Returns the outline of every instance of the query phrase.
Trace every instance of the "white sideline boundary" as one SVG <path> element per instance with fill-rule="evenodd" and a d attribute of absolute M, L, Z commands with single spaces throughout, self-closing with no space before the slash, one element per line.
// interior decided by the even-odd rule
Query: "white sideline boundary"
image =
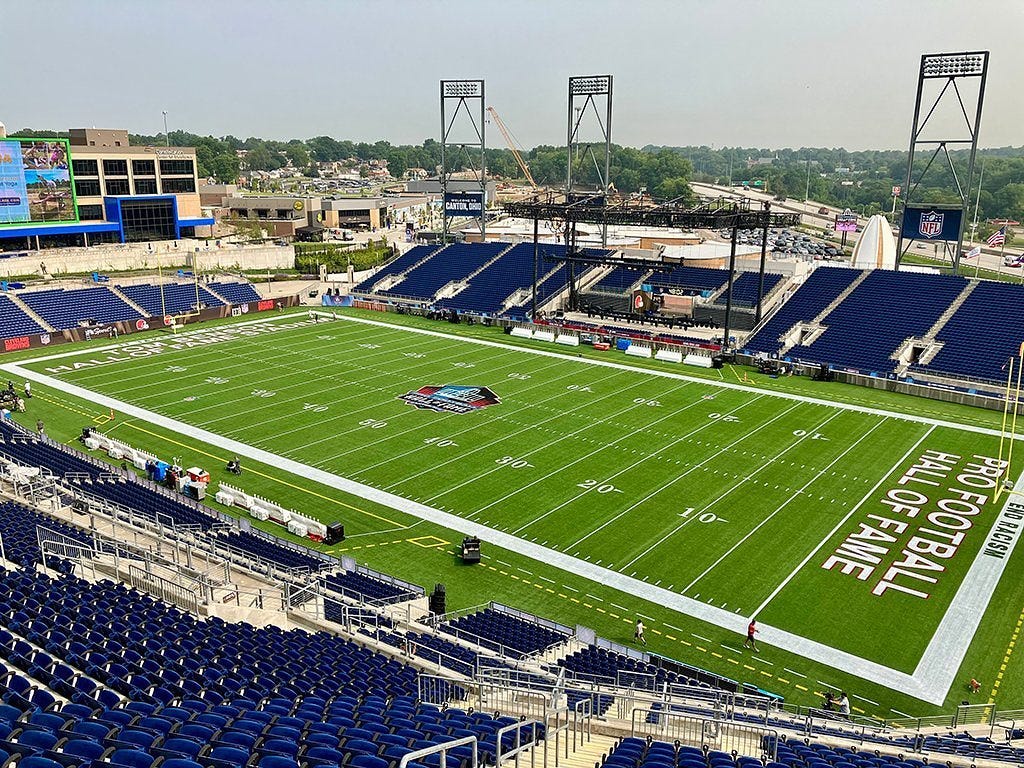
<path fill-rule="evenodd" d="M 457 530 L 508 550 L 671 609 L 738 634 L 745 633 L 747 618 L 544 546 L 533 543 L 452 514 L 179 421 L 86 388 L 22 367 L 27 364 L 84 354 L 82 350 L 0 364 L 0 370 L 118 411 L 242 456 L 269 465 L 452 530 Z M 761 625 L 762 639 L 769 644 L 936 705 L 942 705 L 1020 536 L 1020 523 L 1009 522 L 1015 532 L 1002 559 L 986 556 L 982 546 L 912 675 L 769 625 Z M 751 387 L 565 355 L 409 327 L 410 332 L 579 362 L 764 395 L 766 390 Z M 859 406 L 833 403 L 806 396 L 767 392 L 780 398 L 984 434 L 999 436 L 995 430 Z M 1011 521 L 1024 510 L 1010 495 L 989 531 L 1005 520 Z M 339 316 L 343 320 L 394 329 L 395 325 L 377 321 Z M 120 344 L 89 350 L 86 354 L 124 347 Z M 268 322 L 262 318 L 245 324 Z M 274 320 L 301 317 L 295 314 Z M 1024 472 L 1016 482 L 1024 483 Z"/>

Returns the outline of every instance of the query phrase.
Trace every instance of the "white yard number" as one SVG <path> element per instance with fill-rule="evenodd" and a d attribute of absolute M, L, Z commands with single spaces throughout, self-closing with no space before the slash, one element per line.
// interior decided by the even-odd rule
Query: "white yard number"
<path fill-rule="evenodd" d="M 741 420 L 732 414 L 711 413 L 707 415 L 709 419 L 718 420 L 733 423 L 739 422 Z"/>
<path fill-rule="evenodd" d="M 380 345 L 371 343 L 364 343 L 357 345 L 361 348 L 366 349 L 378 349 Z"/>
<path fill-rule="evenodd" d="M 187 371 L 187 368 L 181 366 L 173 365 L 164 369 L 168 372 L 175 373 L 182 373 Z"/>
<path fill-rule="evenodd" d="M 646 405 L 652 407 L 660 407 L 661 403 L 657 400 L 641 398 L 635 398 L 633 401 L 634 404 L 642 405 Z"/>
<path fill-rule="evenodd" d="M 717 522 L 727 523 L 728 521 L 719 517 L 715 514 L 710 512 L 704 512 L 694 518 L 697 521 L 701 523 L 706 524 Z M 689 507 L 678 515 L 679 517 L 688 518 L 696 511 L 694 507 Z"/>
<path fill-rule="evenodd" d="M 452 364 L 454 367 L 463 368 L 474 368 L 476 364 L 464 362 L 459 361 Z"/>
<path fill-rule="evenodd" d="M 821 440 L 828 441 L 830 438 L 825 437 L 819 432 L 810 433 L 805 430 L 799 429 L 793 431 L 793 435 L 798 437 L 802 437 L 809 436 L 813 440 Z"/>
<path fill-rule="evenodd" d="M 276 392 L 263 389 L 256 389 L 251 392 L 251 396 L 262 398 L 267 398 L 275 396 Z"/>
<path fill-rule="evenodd" d="M 204 383 L 217 385 L 221 384 L 225 384 L 229 382 L 229 380 L 221 377 L 208 377 Z"/>
<path fill-rule="evenodd" d="M 303 411 L 310 411 L 319 413 L 327 410 L 329 406 L 317 404 L 303 403 Z"/>
<path fill-rule="evenodd" d="M 530 374 L 516 373 L 511 373 L 506 377 L 510 379 L 523 380 L 527 380 L 531 378 Z"/>
<path fill-rule="evenodd" d="M 367 427 L 373 429 L 377 429 L 382 428 L 387 426 L 387 422 L 382 420 L 374 419 L 366 419 L 359 422 L 359 426 Z"/>
<path fill-rule="evenodd" d="M 589 479 L 577 484 L 577 487 L 589 490 L 594 489 L 598 494 L 617 493 L 623 493 L 622 489 L 620 489 L 611 484 L 606 483 L 602 484 L 597 480 Z"/>
<path fill-rule="evenodd" d="M 437 447 L 458 447 L 458 444 L 449 439 L 435 437 L 424 439 L 424 443 L 428 445 L 433 445 Z"/>
<path fill-rule="evenodd" d="M 402 355 L 408 358 L 419 359 L 425 358 L 426 354 L 415 352 L 407 352 Z"/>
<path fill-rule="evenodd" d="M 497 464 L 510 467 L 514 469 L 519 469 L 534 466 L 525 460 L 507 455 L 495 460 Z"/>
<path fill-rule="evenodd" d="M 584 385 L 570 384 L 565 388 L 569 391 L 588 392 L 588 393 L 593 392 L 589 386 Z"/>

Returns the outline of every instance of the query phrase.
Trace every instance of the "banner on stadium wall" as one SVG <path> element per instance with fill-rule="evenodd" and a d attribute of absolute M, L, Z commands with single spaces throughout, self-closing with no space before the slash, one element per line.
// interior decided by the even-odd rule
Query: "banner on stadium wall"
<path fill-rule="evenodd" d="M 961 227 L 962 209 L 956 209 L 928 207 L 907 207 L 904 212 L 902 222 L 901 233 L 903 238 L 915 240 L 950 241 L 958 241 Z"/>
<path fill-rule="evenodd" d="M 483 212 L 483 193 L 476 193 L 460 192 L 456 193 L 446 193 L 444 197 L 444 211 L 446 216 L 451 217 L 463 216 L 468 217 L 480 216 Z"/>
<path fill-rule="evenodd" d="M 152 317 L 126 321 L 100 324 L 47 333 L 9 338 L 0 341 L 0 353 L 12 352 L 36 348 L 44 348 L 60 344 L 100 339 L 115 339 L 121 336 L 163 327 L 165 323 L 161 317 Z M 178 325 L 190 325 L 209 320 L 233 317 L 274 309 L 280 304 L 281 309 L 298 306 L 300 301 L 298 296 L 282 296 L 275 299 L 232 305 L 223 305 L 202 310 L 196 315 L 174 317 Z"/>

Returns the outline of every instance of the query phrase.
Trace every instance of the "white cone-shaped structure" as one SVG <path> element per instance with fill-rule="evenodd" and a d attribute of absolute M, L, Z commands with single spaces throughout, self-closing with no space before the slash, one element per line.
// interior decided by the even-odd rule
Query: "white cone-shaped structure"
<path fill-rule="evenodd" d="M 0 138 L 6 138 L 6 129 L 3 123 L 0 123 Z"/>
<path fill-rule="evenodd" d="M 896 264 L 897 246 L 889 223 L 884 216 L 877 214 L 870 218 L 853 250 L 852 266 L 857 269 L 882 269 L 895 270 Z"/>

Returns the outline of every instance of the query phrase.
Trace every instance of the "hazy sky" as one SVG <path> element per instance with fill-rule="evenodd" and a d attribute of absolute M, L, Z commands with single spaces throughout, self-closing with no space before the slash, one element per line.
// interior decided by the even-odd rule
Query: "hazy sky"
<path fill-rule="evenodd" d="M 647 144 L 782 147 L 904 148 L 908 141 L 919 58 L 922 53 L 984 49 L 992 52 L 981 138 L 983 146 L 1024 145 L 1024 0 L 475 0 L 34 0 L 4 4 L 0 34 L 6 73 L 0 118 L 9 128 L 125 127 L 143 135 L 162 132 L 162 110 L 167 110 L 169 127 L 203 134 L 291 138 L 328 134 L 339 138 L 412 144 L 439 135 L 438 79 L 485 78 L 488 99 L 523 145 L 564 144 L 568 75 L 614 74 L 614 141 L 627 145 Z M 490 127 L 487 144 L 502 147 L 501 135 Z"/>

